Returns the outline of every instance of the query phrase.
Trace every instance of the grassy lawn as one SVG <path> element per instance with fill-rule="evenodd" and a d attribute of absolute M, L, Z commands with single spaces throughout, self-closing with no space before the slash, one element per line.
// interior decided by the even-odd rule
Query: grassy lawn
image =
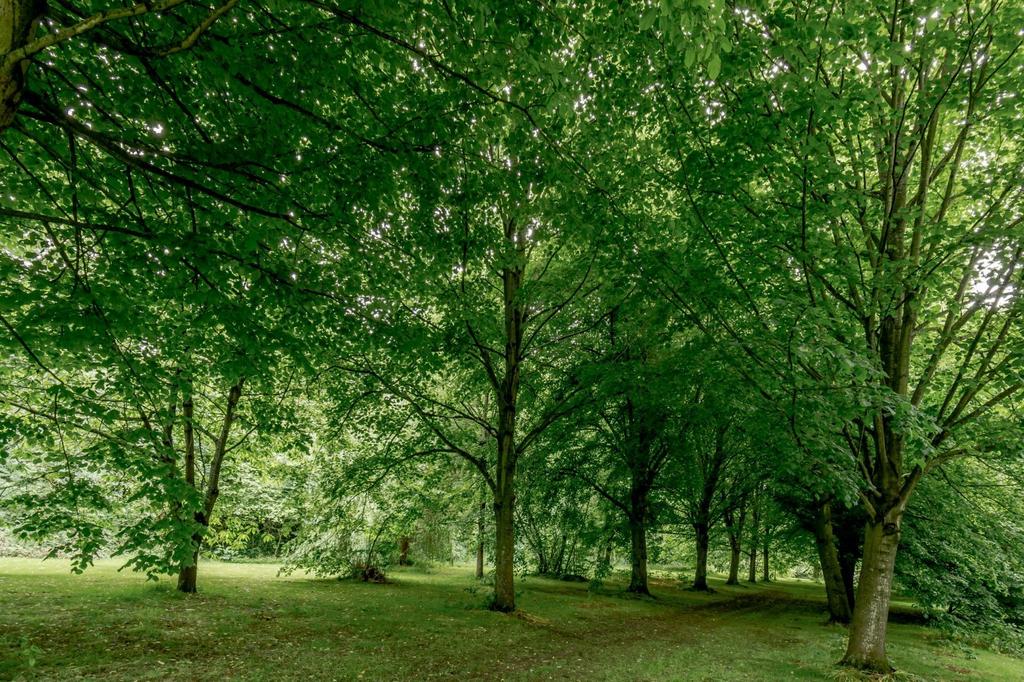
<path fill-rule="evenodd" d="M 102 562 L 82 576 L 70 575 L 66 562 L 0 558 L 0 679 L 205 680 L 237 679 L 254 680 L 446 679 L 720 680 L 845 679 L 832 665 L 843 651 L 844 629 L 823 624 L 819 587 L 802 582 L 729 588 L 716 581 L 713 596 L 685 591 L 676 583 L 655 581 L 656 601 L 626 598 L 613 581 L 602 594 L 589 594 L 586 585 L 531 578 L 521 581 L 520 614 L 509 616 L 483 610 L 486 590 L 462 567 L 394 572 L 392 584 L 377 585 L 276 575 L 277 565 L 205 563 L 200 566 L 200 595 L 178 595 L 168 579 L 155 584 L 133 574 L 117 573 L 115 562 Z M 895 623 L 890 627 L 890 655 L 904 679 L 947 680 L 1024 680 L 1024 661 L 981 650 L 969 652 L 944 644 L 938 633 L 921 626 Z"/>

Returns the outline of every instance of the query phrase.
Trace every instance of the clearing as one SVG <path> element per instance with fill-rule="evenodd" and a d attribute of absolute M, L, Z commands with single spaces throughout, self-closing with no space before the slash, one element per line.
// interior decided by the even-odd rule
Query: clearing
<path fill-rule="evenodd" d="M 595 595 L 585 585 L 530 577 L 519 581 L 521 611 L 512 617 L 483 609 L 488 587 L 471 578 L 471 569 L 459 566 L 394 571 L 388 585 L 277 575 L 278 564 L 202 562 L 199 572 L 200 595 L 177 594 L 171 581 L 148 582 L 141 576 L 117 570 L 118 562 L 102 561 L 81 576 L 70 575 L 68 562 L 0 558 L 0 679 L 205 680 L 495 679 L 710 680 L 848 679 L 833 665 L 844 649 L 845 629 L 824 624 L 821 586 L 793 581 L 730 588 L 714 580 L 715 594 L 692 593 L 674 581 L 652 581 L 657 600 L 629 598 L 614 579 Z M 936 629 L 896 621 L 890 625 L 889 649 L 900 679 L 951 680 L 1024 680 L 1024 660 L 950 643 Z M 909 611 L 896 606 L 894 620 L 905 620 Z"/>

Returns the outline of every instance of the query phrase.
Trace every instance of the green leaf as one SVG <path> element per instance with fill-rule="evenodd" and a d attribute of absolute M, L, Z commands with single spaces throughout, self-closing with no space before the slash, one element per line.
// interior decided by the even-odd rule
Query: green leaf
<path fill-rule="evenodd" d="M 708 77 L 713 80 L 717 78 L 721 70 L 722 63 L 721 62 L 721 58 L 717 53 L 710 58 L 708 65 Z"/>
<path fill-rule="evenodd" d="M 660 13 L 657 8 L 651 7 L 646 10 L 641 17 L 639 27 L 640 31 L 647 31 L 652 28 Z"/>

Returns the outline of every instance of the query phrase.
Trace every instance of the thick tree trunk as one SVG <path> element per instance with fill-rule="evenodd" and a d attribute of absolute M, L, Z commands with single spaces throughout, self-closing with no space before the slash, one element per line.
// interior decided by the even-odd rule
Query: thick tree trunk
<path fill-rule="evenodd" d="M 738 574 L 741 555 L 741 551 L 738 540 L 734 542 L 732 538 L 730 538 L 731 547 L 730 548 L 730 562 L 728 579 L 726 584 L 731 585 L 735 585 L 739 584 Z"/>
<path fill-rule="evenodd" d="M 193 594 L 197 592 L 197 571 L 199 555 L 199 543 L 202 538 L 193 537 L 193 541 L 197 543 L 193 558 L 191 565 L 184 565 L 180 568 L 177 585 L 177 590 L 184 593 Z"/>
<path fill-rule="evenodd" d="M 646 523 L 648 515 L 648 492 L 649 486 L 646 481 L 646 472 L 634 469 L 631 480 L 629 521 L 631 540 L 631 578 L 627 591 L 638 594 L 649 595 L 647 553 Z"/>
<path fill-rule="evenodd" d="M 696 540 L 696 565 L 694 581 L 692 586 L 694 590 L 708 590 L 707 575 L 707 566 L 709 547 L 709 529 L 706 521 L 700 521 L 694 524 Z"/>
<path fill-rule="evenodd" d="M 747 581 L 750 583 L 757 583 L 757 544 L 752 543 L 750 547 L 749 554 L 748 576 Z"/>
<path fill-rule="evenodd" d="M 510 612 L 515 610 L 514 569 L 514 496 L 509 485 L 500 491 L 494 505 L 496 530 L 495 543 L 495 590 L 492 608 L 497 611 Z"/>
<path fill-rule="evenodd" d="M 628 591 L 637 594 L 649 595 L 647 559 L 646 525 L 642 519 L 630 519 L 631 551 L 631 576 Z"/>
<path fill-rule="evenodd" d="M 734 547 L 730 548 L 729 563 L 729 579 L 724 583 L 727 585 L 739 585 L 739 556 L 741 553 L 738 542 Z"/>
<path fill-rule="evenodd" d="M 851 618 L 851 609 L 843 582 L 843 576 L 833 532 L 830 504 L 825 503 L 816 510 L 813 519 L 813 530 L 817 549 L 821 572 L 825 585 L 830 622 L 849 623 Z"/>
<path fill-rule="evenodd" d="M 491 606 L 494 611 L 510 612 L 515 610 L 514 568 L 515 548 L 514 522 L 515 506 L 514 481 L 516 458 L 513 438 L 515 419 L 514 401 L 507 400 L 499 415 L 498 453 L 494 494 L 495 534 L 495 568 L 494 599 Z"/>
<path fill-rule="evenodd" d="M 864 554 L 857 591 L 857 599 L 850 628 L 848 648 L 842 663 L 857 668 L 879 672 L 890 672 L 891 668 L 886 655 L 885 641 L 894 566 L 899 540 L 899 515 L 892 515 L 883 523 L 869 521 L 865 529 Z"/>

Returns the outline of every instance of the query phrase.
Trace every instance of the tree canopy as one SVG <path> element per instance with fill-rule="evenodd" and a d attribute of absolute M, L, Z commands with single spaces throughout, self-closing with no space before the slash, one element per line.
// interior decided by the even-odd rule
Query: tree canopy
<path fill-rule="evenodd" d="M 78 571 L 108 552 L 152 577 L 176 573 L 181 591 L 200 590 L 199 553 L 274 553 L 297 569 L 377 577 L 392 562 L 476 557 L 478 575 L 493 566 L 493 609 L 515 611 L 517 576 L 530 571 L 600 580 L 628 558 L 631 592 L 649 595 L 648 561 L 689 557 L 693 589 L 706 590 L 709 568 L 754 581 L 807 568 L 824 581 L 830 619 L 849 624 L 845 665 L 888 672 L 885 632 L 892 590 L 903 590 L 947 627 L 1020 639 L 1024 615 L 1021 428 L 1024 223 L 1024 5 L 1008 0 L 871 3 L 834 1 L 490 2 L 195 1 L 12 0 L 0 10 L 0 523 L 73 558 Z"/>

